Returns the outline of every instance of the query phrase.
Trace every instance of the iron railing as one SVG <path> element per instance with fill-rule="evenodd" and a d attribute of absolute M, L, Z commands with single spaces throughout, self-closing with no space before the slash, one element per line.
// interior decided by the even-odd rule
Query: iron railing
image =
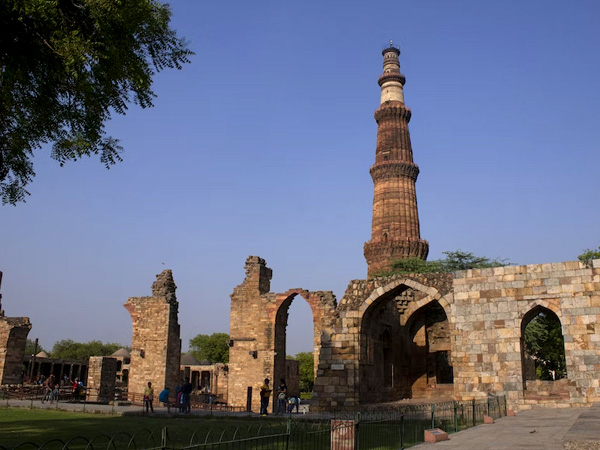
<path fill-rule="evenodd" d="M 190 450 L 278 449 L 293 450 L 382 449 L 402 449 L 423 442 L 425 429 L 440 428 L 450 434 L 483 423 L 485 414 L 495 419 L 506 415 L 506 398 L 491 396 L 480 400 L 454 401 L 432 404 L 401 404 L 392 409 L 349 414 L 345 416 L 325 413 L 304 415 L 270 416 L 266 418 L 244 418 L 248 425 L 222 428 L 215 427 L 203 428 L 200 422 L 187 423 L 197 428 L 173 426 L 159 428 L 154 430 L 143 429 L 133 433 L 121 432 L 111 435 L 103 434 L 90 438 L 78 436 L 63 440 L 55 439 L 43 443 L 25 442 L 11 448 L 0 445 L 0 450 Z"/>

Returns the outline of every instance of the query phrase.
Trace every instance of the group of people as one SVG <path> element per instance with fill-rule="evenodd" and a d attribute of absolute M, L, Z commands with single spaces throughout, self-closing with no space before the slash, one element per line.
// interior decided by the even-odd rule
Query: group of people
<path fill-rule="evenodd" d="M 192 393 L 193 387 L 188 378 L 186 377 L 181 385 L 176 386 L 176 401 L 175 405 L 179 413 L 188 414 L 191 412 L 191 403 L 190 394 Z M 144 405 L 146 412 L 154 412 L 153 407 L 154 390 L 151 382 L 148 382 L 147 386 L 144 391 Z M 170 399 L 170 387 L 164 387 L 166 388 L 159 393 L 159 402 L 163 403 L 167 408 L 167 411 L 170 413 L 171 404 Z"/>
<path fill-rule="evenodd" d="M 53 373 L 48 378 L 41 376 L 40 378 L 41 382 L 40 383 L 44 388 L 42 399 L 42 403 L 48 401 L 52 404 L 56 399 L 58 402 L 61 385 L 67 387 L 70 385 L 72 390 L 72 399 L 78 399 L 85 395 L 85 388 L 79 378 L 75 378 L 75 380 L 71 382 L 66 375 L 64 379 L 59 382 Z"/>
<path fill-rule="evenodd" d="M 294 407 L 297 413 L 299 412 L 300 398 L 297 396 L 288 396 L 288 391 L 285 379 L 281 378 L 280 383 L 276 389 L 277 401 L 277 407 L 276 414 L 281 414 L 287 412 L 292 414 Z M 260 389 L 260 396 L 261 402 L 260 413 L 262 416 L 266 416 L 270 397 L 272 391 L 269 385 L 270 381 L 267 377 Z"/>

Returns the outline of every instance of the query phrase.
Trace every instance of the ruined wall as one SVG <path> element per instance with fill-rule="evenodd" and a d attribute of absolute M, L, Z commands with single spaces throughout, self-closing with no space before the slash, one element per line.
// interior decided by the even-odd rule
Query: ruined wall
<path fill-rule="evenodd" d="M 106 402 L 114 400 L 117 368 L 117 358 L 101 356 L 91 356 L 89 360 L 86 391 L 87 401 L 96 402 Z"/>
<path fill-rule="evenodd" d="M 236 406 L 246 406 L 248 386 L 252 388 L 252 411 L 258 411 L 260 406 L 259 390 L 265 378 L 269 378 L 272 386 L 276 386 L 280 378 L 286 378 L 285 331 L 287 324 L 287 312 L 292 300 L 298 296 L 304 298 L 309 304 L 313 313 L 315 352 L 315 359 L 319 357 L 321 331 L 329 324 L 336 305 L 335 298 L 331 292 L 312 292 L 301 289 L 293 289 L 281 294 L 269 292 L 272 272 L 267 266 L 264 259 L 251 255 L 246 261 L 245 267 L 246 275 L 243 283 L 236 287 L 231 297 L 230 330 L 231 344 L 229 362 L 229 404 Z M 273 396 L 271 396 L 270 409 L 274 407 Z"/>
<path fill-rule="evenodd" d="M 178 304 L 175 293 L 176 289 L 171 270 L 164 270 L 157 278 L 152 287 L 153 296 L 149 297 L 138 297 L 130 298 L 124 306 L 131 315 L 133 327 L 131 358 L 130 362 L 128 392 L 141 395 L 150 380 L 157 391 L 161 391 L 167 385 L 173 392 L 176 385 L 180 383 L 179 372 L 181 351 L 180 332 L 180 327 L 178 323 Z"/>
<path fill-rule="evenodd" d="M 28 317 L 23 317 L 11 318 L 0 315 L 0 385 L 9 384 L 19 384 L 21 381 L 21 373 L 23 369 L 23 362 L 27 336 L 32 327 Z"/>
<path fill-rule="evenodd" d="M 396 400 L 410 395 L 411 385 L 416 379 L 416 371 L 423 370 L 420 366 L 421 362 L 403 355 L 415 355 L 420 340 L 425 341 L 424 328 L 421 335 L 413 335 L 408 331 L 413 328 L 408 319 L 416 312 L 433 302 L 438 302 L 449 313 L 449 306 L 444 297 L 452 288 L 452 274 L 430 274 L 400 275 L 363 280 L 354 280 L 350 282 L 344 296 L 337 307 L 334 323 L 322 333 L 321 352 L 313 394 L 316 409 L 336 410 L 357 409 L 361 403 Z M 389 329 L 391 342 L 389 348 L 395 350 L 389 363 L 395 365 L 396 371 L 391 375 L 384 374 L 384 336 L 385 328 Z M 392 383 L 386 381 L 392 375 Z M 452 324 L 447 332 L 451 334 Z"/>
<path fill-rule="evenodd" d="M 458 398 L 471 398 L 475 396 L 485 396 L 487 392 L 506 393 L 512 407 L 524 408 L 530 406 L 524 397 L 524 387 L 521 347 L 521 332 L 524 316 L 535 308 L 547 308 L 556 314 L 561 322 L 565 345 L 569 396 L 566 402 L 573 405 L 589 404 L 600 399 L 600 269 L 600 260 L 595 260 L 589 268 L 582 262 L 568 262 L 536 265 L 516 266 L 458 272 L 454 281 L 454 301 L 451 320 L 455 327 L 453 347 L 455 393 Z"/>

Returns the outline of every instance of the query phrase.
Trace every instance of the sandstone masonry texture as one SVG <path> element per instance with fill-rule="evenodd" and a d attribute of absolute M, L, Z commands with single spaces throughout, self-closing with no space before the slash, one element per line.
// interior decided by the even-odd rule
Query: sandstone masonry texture
<path fill-rule="evenodd" d="M 160 391 L 167 385 L 173 392 L 176 385 L 181 383 L 179 374 L 181 350 L 180 335 L 180 327 L 178 321 L 178 304 L 175 293 L 176 289 L 171 270 L 164 270 L 157 278 L 152 287 L 153 297 L 138 297 L 130 298 L 124 306 L 130 313 L 133 325 L 132 348 L 130 355 L 129 380 L 128 389 L 130 393 L 141 395 L 150 380 L 155 390 Z"/>
<path fill-rule="evenodd" d="M 23 360 L 27 337 L 32 326 L 28 317 L 5 317 L 1 302 L 2 296 L 0 293 L 0 385 L 11 384 L 17 384 L 21 382 L 21 373 L 23 369 Z M 0 272 L 0 288 L 2 280 L 2 272 Z"/>

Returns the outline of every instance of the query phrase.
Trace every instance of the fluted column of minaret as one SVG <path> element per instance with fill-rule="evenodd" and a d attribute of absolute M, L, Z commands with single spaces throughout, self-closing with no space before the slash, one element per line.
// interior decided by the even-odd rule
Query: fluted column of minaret
<path fill-rule="evenodd" d="M 384 52 L 383 74 L 378 78 L 381 89 L 381 105 L 375 112 L 375 119 L 378 124 L 377 142 L 375 163 L 370 170 L 374 185 L 373 215 L 371 240 L 365 244 L 364 252 L 369 268 L 369 276 L 386 269 L 396 259 L 415 257 L 426 259 L 428 252 L 428 243 L 420 238 L 420 230 L 415 185 L 419 172 L 418 166 L 414 164 L 408 124 L 411 117 L 411 110 L 405 106 L 403 88 L 406 78 L 400 73 L 399 50 L 391 45 Z"/>

